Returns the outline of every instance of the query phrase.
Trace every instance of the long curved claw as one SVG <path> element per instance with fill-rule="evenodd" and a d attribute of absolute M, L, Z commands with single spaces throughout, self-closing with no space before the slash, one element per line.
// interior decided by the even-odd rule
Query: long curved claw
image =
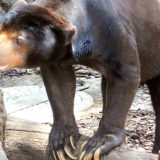
<path fill-rule="evenodd" d="M 87 154 L 84 158 L 84 160 L 91 160 L 93 156 L 92 153 Z"/>
<path fill-rule="evenodd" d="M 73 136 L 70 136 L 70 142 L 73 149 L 76 150 L 75 143 L 74 145 L 74 140 Z"/>
<path fill-rule="evenodd" d="M 100 149 L 97 149 L 94 155 L 94 160 L 99 160 L 100 158 Z"/>
<path fill-rule="evenodd" d="M 75 157 L 75 155 L 73 155 L 69 148 L 66 146 L 65 145 L 64 149 L 66 153 L 71 159 L 76 160 L 79 158 Z"/>
<path fill-rule="evenodd" d="M 83 142 L 83 144 L 81 146 L 80 152 L 82 153 L 83 150 L 88 141 L 87 141 Z"/>
<path fill-rule="evenodd" d="M 83 160 L 84 156 L 86 152 L 84 151 L 83 151 L 80 156 L 79 160 Z"/>
<path fill-rule="evenodd" d="M 67 160 L 64 155 L 64 152 L 60 150 L 60 155 L 62 159 L 63 160 Z"/>
<path fill-rule="evenodd" d="M 57 160 L 57 158 L 55 152 L 53 150 L 52 154 L 53 152 L 53 156 L 55 160 Z"/>
<path fill-rule="evenodd" d="M 59 151 L 57 151 L 57 155 L 59 159 L 60 160 L 61 160 L 61 157 Z"/>
<path fill-rule="evenodd" d="M 57 151 L 57 154 L 60 160 L 67 160 L 64 155 L 63 151 L 62 150 L 58 150 L 60 151 Z"/>

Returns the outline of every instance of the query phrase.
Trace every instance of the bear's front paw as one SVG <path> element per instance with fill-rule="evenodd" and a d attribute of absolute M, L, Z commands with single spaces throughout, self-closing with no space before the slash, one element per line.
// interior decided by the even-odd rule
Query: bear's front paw
<path fill-rule="evenodd" d="M 82 144 L 81 149 L 81 154 L 79 160 L 99 160 L 101 155 L 102 156 L 108 154 L 112 149 L 118 146 L 123 142 L 124 136 L 125 135 L 123 131 L 117 130 L 118 131 L 104 133 L 103 131 L 98 131 L 87 143 L 87 141 Z"/>
<path fill-rule="evenodd" d="M 52 130 L 50 134 L 48 147 L 47 152 L 47 159 L 52 160 L 60 160 L 73 159 L 78 159 L 72 152 L 77 149 L 76 148 L 75 146 L 77 143 L 79 138 L 79 134 L 78 127 L 75 125 L 64 125 L 61 124 L 57 125 L 53 125 L 53 126 Z"/>

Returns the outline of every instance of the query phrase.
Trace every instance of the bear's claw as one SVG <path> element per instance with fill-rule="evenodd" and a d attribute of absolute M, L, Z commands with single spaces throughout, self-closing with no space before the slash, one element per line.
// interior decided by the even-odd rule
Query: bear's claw
<path fill-rule="evenodd" d="M 67 160 L 64 155 L 64 152 L 62 150 L 58 150 L 60 151 L 57 151 L 57 153 L 59 160 Z"/>
<path fill-rule="evenodd" d="M 79 159 L 74 155 L 73 154 L 70 150 L 69 147 L 65 146 L 64 149 L 66 153 L 71 159 L 75 160 Z"/>
<path fill-rule="evenodd" d="M 88 141 L 87 141 L 83 142 L 83 144 L 81 146 L 80 152 L 82 152 L 84 148 Z"/>
<path fill-rule="evenodd" d="M 54 160 L 58 160 L 57 159 L 55 152 L 53 150 L 52 154 L 53 152 L 53 156 Z"/>
<path fill-rule="evenodd" d="M 75 143 L 74 145 L 74 140 L 73 136 L 70 136 L 70 142 L 73 149 L 76 150 Z"/>

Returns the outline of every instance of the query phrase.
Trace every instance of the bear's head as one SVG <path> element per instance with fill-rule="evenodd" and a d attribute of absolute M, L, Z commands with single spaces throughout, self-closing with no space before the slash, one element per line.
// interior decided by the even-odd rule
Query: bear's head
<path fill-rule="evenodd" d="M 68 56 L 68 48 L 70 48 L 72 41 L 74 35 L 76 30 L 74 26 L 68 22 L 62 17 L 47 8 L 32 4 L 27 4 L 24 0 L 19 0 L 3 18 L 0 22 L 0 69 L 4 69 L 8 68 L 19 67 L 27 68 L 39 66 L 44 63 L 47 64 L 55 62 Z"/>

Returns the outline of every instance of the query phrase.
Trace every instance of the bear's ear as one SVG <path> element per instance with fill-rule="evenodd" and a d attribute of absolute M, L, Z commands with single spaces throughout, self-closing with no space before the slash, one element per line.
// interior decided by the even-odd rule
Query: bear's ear
<path fill-rule="evenodd" d="M 67 45 L 71 43 L 75 35 L 76 31 L 76 27 L 72 25 L 71 24 L 68 28 L 67 27 L 65 31 L 64 29 L 65 41 L 65 45 Z"/>
<path fill-rule="evenodd" d="M 59 29 L 59 28 L 56 30 L 57 36 L 59 42 L 65 44 L 63 45 L 67 45 L 71 44 L 73 39 L 76 32 L 76 27 L 75 26 L 70 24 L 70 25 L 67 26 L 63 28 Z"/>
<path fill-rule="evenodd" d="M 19 5 L 24 5 L 28 3 L 24 0 L 19 0 L 15 1 L 15 2 L 12 7 L 13 8 Z"/>

